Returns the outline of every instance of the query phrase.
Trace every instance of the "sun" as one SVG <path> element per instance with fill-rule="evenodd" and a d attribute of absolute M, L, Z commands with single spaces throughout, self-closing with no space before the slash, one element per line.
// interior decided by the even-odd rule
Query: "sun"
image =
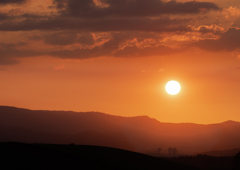
<path fill-rule="evenodd" d="M 179 93 L 181 88 L 180 84 L 176 81 L 175 80 L 171 80 L 173 81 L 169 81 L 166 85 L 165 88 L 168 94 L 173 95 L 175 95 Z"/>

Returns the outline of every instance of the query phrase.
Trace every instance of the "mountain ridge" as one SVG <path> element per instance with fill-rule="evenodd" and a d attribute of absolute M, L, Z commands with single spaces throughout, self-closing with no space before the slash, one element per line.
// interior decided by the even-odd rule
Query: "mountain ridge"
<path fill-rule="evenodd" d="M 83 112 L 67 110 L 47 110 L 43 109 L 43 110 L 22 108 L 16 107 L 14 106 L 0 105 L 0 109 L 4 108 L 8 108 L 15 109 L 19 110 L 19 109 L 27 111 L 39 111 L 54 112 L 62 112 L 75 113 L 84 114 L 82 113 L 93 114 L 99 114 L 112 116 L 124 118 L 146 118 L 157 121 L 157 122 L 165 124 L 186 124 L 203 125 L 214 125 L 221 124 L 236 123 L 240 123 L 240 122 L 232 120 L 227 120 L 222 122 L 216 123 L 203 124 L 199 123 L 187 122 L 181 122 L 177 123 L 169 122 L 163 122 L 156 119 L 148 116 L 146 115 L 132 116 L 128 116 L 114 115 L 102 112 L 96 111 L 87 111 Z"/>
<path fill-rule="evenodd" d="M 111 115 L 99 112 L 83 112 L 61 111 L 48 111 L 34 110 L 5 106 L 0 106 L 0 132 L 0 136 L 4 137 L 5 141 L 8 139 L 14 139 L 15 142 L 27 142 L 29 141 L 38 143 L 38 140 L 55 143 L 66 143 L 86 144 L 90 143 L 94 145 L 108 146 L 140 152 L 146 152 L 161 147 L 163 152 L 167 153 L 167 147 L 177 147 L 180 154 L 181 153 L 186 153 L 190 154 L 204 152 L 214 150 L 227 150 L 235 148 L 240 148 L 240 138 L 239 134 L 240 128 L 240 122 L 228 121 L 222 123 L 205 125 L 201 124 L 187 123 L 169 123 L 161 122 L 153 118 L 147 116 L 125 117 Z M 31 129 L 32 134 L 39 134 L 42 138 L 33 138 L 34 135 L 27 135 Z M 18 129 L 26 129 L 21 131 L 22 134 L 18 134 Z M 54 140 L 53 136 L 55 136 L 58 140 Z M 24 135 L 25 137 L 24 141 L 22 141 Z M 44 138 L 48 138 L 50 140 L 42 139 Z M 53 137 L 43 137 L 45 136 L 51 136 Z"/>

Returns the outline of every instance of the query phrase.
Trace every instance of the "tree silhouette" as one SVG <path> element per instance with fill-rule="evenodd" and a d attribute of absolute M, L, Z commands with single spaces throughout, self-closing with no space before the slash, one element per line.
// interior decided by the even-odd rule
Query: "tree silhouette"
<path fill-rule="evenodd" d="M 168 149 L 169 154 L 173 153 L 172 152 L 172 148 L 170 146 Z"/>
<path fill-rule="evenodd" d="M 175 154 L 177 153 L 177 149 L 175 148 L 176 147 L 172 148 L 172 153 Z"/>

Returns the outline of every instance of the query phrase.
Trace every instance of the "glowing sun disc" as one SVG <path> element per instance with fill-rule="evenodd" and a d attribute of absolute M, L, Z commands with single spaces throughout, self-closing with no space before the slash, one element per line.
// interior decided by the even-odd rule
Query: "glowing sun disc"
<path fill-rule="evenodd" d="M 169 81 L 166 85 L 165 88 L 168 94 L 173 95 L 175 95 L 179 93 L 181 88 L 180 84 L 176 81 L 172 80 L 173 81 Z"/>

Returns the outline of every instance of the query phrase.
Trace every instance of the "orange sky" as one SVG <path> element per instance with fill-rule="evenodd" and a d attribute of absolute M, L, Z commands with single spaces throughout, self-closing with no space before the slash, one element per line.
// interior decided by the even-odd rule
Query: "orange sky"
<path fill-rule="evenodd" d="M 82 1 L 74 0 L 46 0 L 42 1 L 22 0 L 0 1 L 0 105 L 14 106 L 32 109 L 51 110 L 97 111 L 115 115 L 128 116 L 146 115 L 162 122 L 188 122 L 208 124 L 222 122 L 228 120 L 240 121 L 240 89 L 240 4 L 239 0 L 203 1 L 175 1 L 175 2 L 155 0 L 144 1 L 140 0 L 131 1 L 97 0 L 93 1 L 89 0 Z M 166 82 L 175 79 L 181 84 L 181 92 L 174 96 L 168 95 L 164 89 Z"/>

